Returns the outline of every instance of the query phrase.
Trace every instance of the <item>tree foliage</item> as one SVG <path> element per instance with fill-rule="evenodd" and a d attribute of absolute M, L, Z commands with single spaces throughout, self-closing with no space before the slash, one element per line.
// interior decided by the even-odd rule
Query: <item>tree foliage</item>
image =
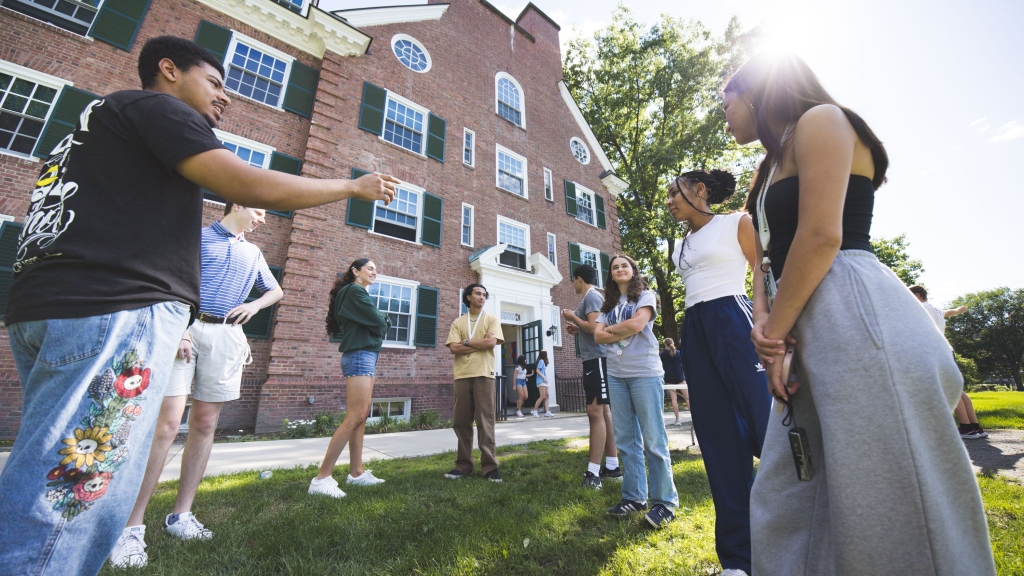
<path fill-rule="evenodd" d="M 739 148 L 725 129 L 725 119 L 721 107 L 720 86 L 727 75 L 743 61 L 754 36 L 742 33 L 735 18 L 722 38 L 716 38 L 698 22 L 686 22 L 666 15 L 650 28 L 636 21 L 628 8 L 620 5 L 609 24 L 592 38 L 577 37 L 568 45 L 564 65 L 565 81 L 617 173 L 631 186 L 616 199 L 623 250 L 636 259 L 661 299 L 661 329 L 663 336 L 678 336 L 684 291 L 670 259 L 681 229 L 665 208 L 666 191 L 675 175 L 691 169 L 731 168 L 745 185 L 761 147 Z M 739 208 L 746 195 L 738 193 L 726 208 Z"/>
<path fill-rule="evenodd" d="M 949 320 L 947 327 L 950 341 L 960 354 L 975 361 L 980 374 L 995 377 L 1013 377 L 1017 391 L 1024 391 L 1021 376 L 1021 366 L 1024 355 L 1024 289 L 1012 290 L 1006 287 L 960 296 L 953 302 L 953 306 L 968 306 L 968 311 Z"/>
<path fill-rule="evenodd" d="M 901 280 L 908 286 L 914 285 L 924 270 L 921 260 L 917 259 L 911 259 L 906 250 L 909 244 L 904 233 L 892 238 L 881 238 L 870 240 L 874 252 L 879 261 L 892 269 Z"/>

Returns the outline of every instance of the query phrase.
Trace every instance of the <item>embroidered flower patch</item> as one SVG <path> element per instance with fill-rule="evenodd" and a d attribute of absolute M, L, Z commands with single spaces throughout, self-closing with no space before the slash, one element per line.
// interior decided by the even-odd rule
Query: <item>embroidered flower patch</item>
<path fill-rule="evenodd" d="M 61 441 L 66 446 L 57 451 L 62 460 L 47 474 L 48 486 L 53 488 L 46 493 L 47 501 L 54 503 L 53 510 L 69 520 L 91 507 L 92 503 L 104 496 L 114 475 L 127 458 L 129 441 L 133 422 L 142 413 L 141 396 L 149 386 L 152 371 L 145 367 L 135 350 L 131 350 L 94 377 L 87 391 L 92 401 L 88 413 L 69 437 Z"/>

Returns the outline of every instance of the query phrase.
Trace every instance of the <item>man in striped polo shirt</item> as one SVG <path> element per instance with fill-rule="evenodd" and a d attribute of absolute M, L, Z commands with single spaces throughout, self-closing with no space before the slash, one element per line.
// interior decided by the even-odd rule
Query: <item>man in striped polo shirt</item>
<path fill-rule="evenodd" d="M 251 362 L 250 350 L 242 326 L 261 310 L 279 301 L 284 294 L 257 246 L 246 241 L 244 235 L 265 222 L 265 210 L 240 206 L 229 202 L 225 207 L 223 219 L 201 230 L 201 265 L 200 314 L 182 337 L 174 367 L 162 404 L 145 474 L 132 514 L 110 557 L 114 565 L 145 566 L 143 516 L 163 469 L 167 454 L 177 434 L 190 390 L 193 398 L 189 421 L 189 430 L 182 456 L 179 488 L 173 512 L 166 517 L 164 527 L 172 535 L 182 539 L 209 539 L 213 535 L 189 512 L 207 464 L 220 411 L 224 403 L 238 399 L 244 366 Z M 244 303 L 254 286 L 264 294 L 256 300 Z"/>

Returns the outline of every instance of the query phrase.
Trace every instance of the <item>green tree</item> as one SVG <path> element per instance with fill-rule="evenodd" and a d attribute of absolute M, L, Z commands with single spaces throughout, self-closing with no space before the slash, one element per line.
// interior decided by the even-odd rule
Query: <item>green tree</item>
<path fill-rule="evenodd" d="M 1012 290 L 1006 287 L 962 296 L 953 301 L 953 307 L 968 306 L 968 311 L 949 320 L 947 327 L 950 341 L 960 354 L 975 361 L 980 374 L 998 377 L 1012 376 L 1017 391 L 1024 391 L 1021 375 L 1021 366 L 1024 355 L 1024 289 Z"/>
<path fill-rule="evenodd" d="M 904 233 L 892 238 L 881 238 L 870 240 L 874 252 L 879 261 L 892 269 L 901 280 L 908 286 L 914 285 L 924 270 L 921 260 L 917 259 L 911 259 L 906 250 L 909 244 Z"/>
<path fill-rule="evenodd" d="M 564 62 L 565 81 L 619 176 L 630 183 L 630 189 L 618 196 L 617 204 L 623 251 L 635 258 L 659 295 L 662 307 L 660 320 L 662 336 L 677 337 L 682 310 L 683 287 L 674 271 L 671 255 L 682 232 L 665 207 L 667 189 L 675 175 L 690 169 L 730 168 L 742 175 L 741 183 L 747 182 L 760 147 L 739 148 L 725 129 L 725 119 L 721 109 L 720 89 L 723 80 L 742 60 L 753 36 L 742 34 L 735 18 L 722 38 L 716 38 L 698 22 L 687 22 L 667 16 L 649 28 L 635 20 L 630 10 L 620 5 L 613 15 L 611 24 L 590 38 L 577 37 L 569 43 Z M 730 206 L 739 207 L 745 196 L 739 193 Z"/>

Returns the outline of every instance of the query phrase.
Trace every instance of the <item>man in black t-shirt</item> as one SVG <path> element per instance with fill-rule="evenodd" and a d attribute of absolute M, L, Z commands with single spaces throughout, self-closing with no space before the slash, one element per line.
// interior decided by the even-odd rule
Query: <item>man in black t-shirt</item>
<path fill-rule="evenodd" d="M 24 392 L 20 431 L 0 479 L 0 572 L 44 574 L 97 574 L 126 522 L 145 467 L 152 434 L 178 342 L 199 305 L 202 186 L 237 204 L 289 211 L 353 197 L 391 202 L 396 179 L 372 173 L 357 180 L 315 180 L 251 167 L 221 145 L 213 131 L 230 102 L 223 89 L 223 67 L 211 53 L 191 42 L 171 37 L 152 38 L 141 50 L 138 69 L 144 90 L 115 92 L 86 106 L 75 130 L 57 145 L 42 168 L 20 238 L 6 312 L 10 343 Z"/>

